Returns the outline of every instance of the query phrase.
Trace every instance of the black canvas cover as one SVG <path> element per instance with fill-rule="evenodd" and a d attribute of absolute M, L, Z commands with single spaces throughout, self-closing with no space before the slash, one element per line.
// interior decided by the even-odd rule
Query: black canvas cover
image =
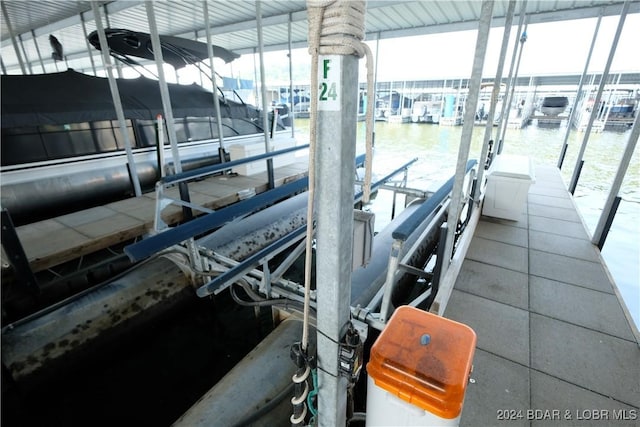
<path fill-rule="evenodd" d="M 0 75 L 1 93 L 1 127 L 6 128 L 26 126 L 55 125 L 117 119 L 107 78 L 91 76 L 70 69 L 59 73 L 31 75 Z M 158 114 L 164 114 L 158 81 L 142 77 L 132 79 L 116 79 L 126 119 L 155 119 Z M 174 117 L 215 117 L 212 92 L 194 84 L 190 85 L 168 84 Z M 221 117 L 242 118 L 255 118 L 259 115 L 254 107 L 221 98 Z"/>
<path fill-rule="evenodd" d="M 163 61 L 171 65 L 175 68 L 180 68 L 190 64 L 194 64 L 208 59 L 208 45 L 202 42 L 171 36 L 159 36 L 162 52 Z M 121 57 L 127 57 L 131 56 L 151 60 L 155 59 L 149 34 L 123 29 L 113 29 L 109 28 L 104 31 L 111 54 Z M 237 59 L 240 55 L 218 46 L 212 45 L 214 57 L 221 58 L 227 63 Z M 88 35 L 89 42 L 97 49 L 101 51 L 98 35 L 95 31 Z"/>

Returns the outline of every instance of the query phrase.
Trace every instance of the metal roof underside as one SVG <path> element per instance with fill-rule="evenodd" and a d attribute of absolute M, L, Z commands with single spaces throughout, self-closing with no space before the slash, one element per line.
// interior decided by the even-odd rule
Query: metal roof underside
<path fill-rule="evenodd" d="M 87 34 L 95 30 L 94 16 L 89 1 L 42 1 L 6 0 L 2 2 L 1 31 L 2 63 L 10 73 L 19 72 L 18 61 L 11 39 L 12 32 L 22 54 L 35 71 L 39 70 L 38 48 L 45 64 L 52 64 L 49 35 L 54 34 L 64 47 L 64 53 L 68 61 L 82 61 L 88 59 L 83 20 Z M 447 0 L 397 1 L 369 0 L 367 4 L 366 27 L 368 40 L 477 29 L 481 5 L 479 0 Z M 209 17 L 213 43 L 240 54 L 256 52 L 257 44 L 256 0 L 208 1 Z M 264 0 L 260 2 L 265 51 L 288 49 L 289 29 L 291 25 L 291 43 L 293 48 L 307 47 L 307 23 L 306 2 L 298 0 Z M 624 2 L 619 0 L 605 1 L 581 0 L 539 0 L 526 2 L 526 13 L 529 24 L 614 15 L 619 15 Z M 153 2 L 159 34 L 206 41 L 203 1 L 158 1 Z M 99 1 L 106 27 L 127 29 L 144 32 L 150 32 L 144 1 L 118 0 L 109 2 Z M 492 26 L 499 27 L 504 25 L 508 1 L 498 0 L 494 6 Z M 640 12 L 640 1 L 632 1 L 629 13 Z M 521 10 L 522 1 L 517 1 L 516 14 Z M 93 55 L 100 54 L 94 50 Z"/>

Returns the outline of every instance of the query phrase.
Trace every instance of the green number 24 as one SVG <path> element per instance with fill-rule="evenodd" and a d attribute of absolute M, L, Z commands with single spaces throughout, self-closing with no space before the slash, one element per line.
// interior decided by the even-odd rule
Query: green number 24
<path fill-rule="evenodd" d="M 330 98 L 334 101 L 338 98 L 337 97 L 336 83 L 334 82 L 329 86 L 328 87 L 327 83 L 323 82 L 320 86 L 321 93 L 320 94 L 320 101 L 327 101 L 329 97 Z"/>

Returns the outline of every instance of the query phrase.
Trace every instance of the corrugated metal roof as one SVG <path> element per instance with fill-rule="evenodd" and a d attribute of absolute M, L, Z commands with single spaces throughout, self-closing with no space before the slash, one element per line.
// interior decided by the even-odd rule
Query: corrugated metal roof
<path fill-rule="evenodd" d="M 90 1 L 39 1 L 3 0 L 2 4 L 3 12 L 0 23 L 0 33 L 3 65 L 11 72 L 16 72 L 18 59 L 11 42 L 9 23 L 18 43 L 22 55 L 33 68 L 34 72 L 41 72 L 38 48 L 45 64 L 51 72 L 52 62 L 48 36 L 53 33 L 64 46 L 64 52 L 70 62 L 78 64 L 83 62 L 88 69 L 87 47 L 80 17 L 86 21 L 86 32 L 95 30 Z M 439 0 L 409 1 L 394 1 L 370 0 L 367 4 L 366 27 L 368 39 L 381 39 L 442 32 L 475 29 L 480 14 L 481 2 L 476 0 L 443 1 Z M 214 43 L 240 54 L 252 52 L 257 47 L 256 0 L 236 0 L 230 1 L 208 0 L 209 16 Z M 263 0 L 260 4 L 262 12 L 264 46 L 266 51 L 285 49 L 288 44 L 288 25 L 291 20 L 291 37 L 293 47 L 306 47 L 307 35 L 306 2 L 299 0 Z M 624 2 L 620 0 L 555 0 L 529 1 L 525 4 L 529 24 L 572 19 L 619 14 Z M 159 34 L 172 35 L 205 41 L 203 1 L 163 1 L 153 1 Z M 145 32 L 150 31 L 144 1 L 119 0 L 110 2 L 98 2 L 108 20 L 107 26 Z M 492 26 L 503 26 L 509 1 L 495 1 Z M 633 1 L 630 12 L 640 12 L 640 1 Z M 516 4 L 516 11 L 520 10 L 521 1 Z"/>

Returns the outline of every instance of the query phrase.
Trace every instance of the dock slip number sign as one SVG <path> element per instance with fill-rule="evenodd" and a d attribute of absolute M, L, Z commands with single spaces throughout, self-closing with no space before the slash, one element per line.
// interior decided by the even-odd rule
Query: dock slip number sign
<path fill-rule="evenodd" d="M 340 72 L 342 65 L 342 56 L 338 55 L 323 55 L 318 57 L 319 62 L 318 73 L 319 90 L 318 95 L 318 111 L 341 111 L 341 104 L 339 96 L 340 90 Z"/>

